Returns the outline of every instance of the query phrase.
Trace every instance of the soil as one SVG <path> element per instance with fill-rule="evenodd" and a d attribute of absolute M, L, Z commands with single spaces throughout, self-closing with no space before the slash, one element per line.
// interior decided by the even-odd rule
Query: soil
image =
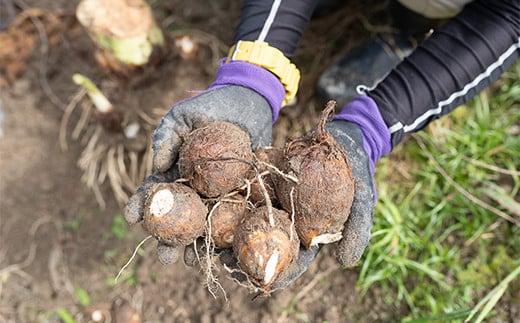
<path fill-rule="evenodd" d="M 104 74 L 94 60 L 92 44 L 72 16 L 78 1 L 27 0 L 11 2 L 45 10 L 46 15 L 58 14 L 59 20 L 39 15 L 27 20 L 26 37 L 36 39 L 30 56 L 1 84 L 0 186 L 0 322 L 59 322 L 68 312 L 78 322 L 88 322 L 93 308 L 121 308 L 122 302 L 138 312 L 144 322 L 284 322 L 301 321 L 362 322 L 387 321 L 400 316 L 400 310 L 389 307 L 382 302 L 381 291 L 375 290 L 360 296 L 355 286 L 359 269 L 340 269 L 332 254 L 332 246 L 325 247 L 306 273 L 288 288 L 269 297 L 252 300 L 253 295 L 227 278 L 223 272 L 217 273 L 226 295 L 217 290 L 215 297 L 203 284 L 204 278 L 197 267 L 188 267 L 181 262 L 165 266 L 160 264 L 155 254 L 156 245 L 149 240 L 123 273 L 118 283 L 113 283 L 114 277 L 131 256 L 134 249 L 146 235 L 139 225 L 129 227 L 121 221 L 122 207 L 107 181 L 99 187 L 104 205 L 86 184 L 87 178 L 77 164 L 86 142 L 71 139 L 72 126 L 66 128 L 67 150 L 60 143 L 60 126 L 67 105 L 79 90 L 71 80 L 72 73 L 80 72 L 99 82 L 119 109 L 164 112 L 174 103 L 208 87 L 219 55 L 223 55 L 239 17 L 240 3 L 233 1 L 190 1 L 189 6 L 182 1 L 154 1 L 154 13 L 170 37 L 186 32 L 201 42 L 202 50 L 198 60 L 184 60 L 174 52 L 163 65 L 137 80 L 132 79 L 125 83 Z M 302 69 L 304 79 L 297 105 L 284 109 L 274 131 L 273 145 L 281 147 L 287 138 L 301 135 L 315 125 L 323 104 L 314 95 L 314 84 L 319 73 L 341 53 L 370 35 L 362 26 L 364 21 L 378 18 L 382 11 L 380 5 L 343 9 L 313 20 L 294 59 Z M 71 116 L 71 125 L 79 120 L 77 108 Z M 48 38 L 38 28 L 43 22 Z M 108 146 L 117 140 L 103 138 Z M 89 129 L 83 131 L 83 140 L 89 136 Z"/>

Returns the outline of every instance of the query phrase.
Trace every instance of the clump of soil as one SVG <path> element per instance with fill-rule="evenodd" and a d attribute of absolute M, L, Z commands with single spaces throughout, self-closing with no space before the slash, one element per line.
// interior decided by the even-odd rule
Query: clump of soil
<path fill-rule="evenodd" d="M 295 232 L 287 212 L 266 206 L 254 209 L 246 215 L 237 228 L 233 245 L 234 254 L 238 261 L 238 266 L 245 272 L 252 283 L 266 293 L 268 293 L 272 284 L 280 274 L 287 270 L 297 257 L 299 249 L 299 240 Z"/>
<path fill-rule="evenodd" d="M 276 180 L 277 195 L 283 208 L 289 212 L 294 211 L 295 217 L 296 229 L 303 245 L 308 248 L 321 243 L 331 243 L 341 239 L 343 227 L 349 215 L 354 196 L 355 187 L 351 169 L 345 151 L 324 127 L 335 107 L 335 101 L 330 101 L 322 114 L 317 129 L 303 137 L 287 143 L 284 149 L 284 159 L 281 167 L 284 172 L 297 178 L 297 183 L 285 180 Z"/>
<path fill-rule="evenodd" d="M 151 188 L 150 193 L 145 205 L 144 220 L 143 225 L 144 229 L 154 236 L 160 242 L 171 246 L 186 245 L 192 243 L 195 239 L 203 234 L 206 223 L 206 217 L 208 213 L 208 209 L 194 190 L 182 184 L 173 182 L 175 183 L 162 183 L 154 184 Z"/>
<path fill-rule="evenodd" d="M 242 185 L 247 177 L 248 173 L 252 170 L 253 154 L 251 147 L 251 141 L 247 132 L 233 124 L 225 122 L 212 122 L 191 132 L 185 139 L 185 141 L 179 150 L 179 157 L 178 164 L 181 177 L 187 179 L 191 187 L 205 197 L 216 197 L 228 193 Z"/>

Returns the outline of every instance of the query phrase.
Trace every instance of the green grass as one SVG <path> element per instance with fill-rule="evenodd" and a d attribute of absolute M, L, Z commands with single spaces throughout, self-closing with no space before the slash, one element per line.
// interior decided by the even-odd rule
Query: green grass
<path fill-rule="evenodd" d="M 358 283 L 363 292 L 373 287 L 383 288 L 387 303 L 408 309 L 409 315 L 402 319 L 412 319 L 416 321 L 462 321 L 476 309 L 482 311 L 471 319 L 503 315 L 494 304 L 507 300 L 520 306 L 520 300 L 516 299 L 511 290 L 520 288 L 518 269 L 520 265 L 520 227 L 509 220 L 520 221 L 520 206 L 518 202 L 520 180 L 520 64 L 515 64 L 493 86 L 447 116 L 431 124 L 427 129 L 408 139 L 389 156 L 377 164 L 376 180 L 380 198 L 376 207 L 372 241 L 364 256 Z"/>

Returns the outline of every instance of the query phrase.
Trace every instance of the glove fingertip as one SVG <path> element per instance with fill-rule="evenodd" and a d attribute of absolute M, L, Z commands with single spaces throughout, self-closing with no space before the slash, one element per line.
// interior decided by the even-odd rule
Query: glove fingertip
<path fill-rule="evenodd" d="M 153 162 L 153 167 L 154 171 L 161 172 L 166 172 L 171 166 L 176 156 L 175 157 L 174 149 L 165 142 L 158 146 L 154 147 Z"/>
<path fill-rule="evenodd" d="M 126 221 L 129 225 L 133 225 L 143 220 L 143 208 L 144 192 L 138 191 L 131 197 L 125 206 L 123 213 Z"/>
<path fill-rule="evenodd" d="M 347 267 L 355 267 L 358 263 L 361 258 L 362 254 L 361 252 L 355 252 L 357 251 L 347 253 L 342 250 L 337 250 L 336 255 L 336 259 L 338 263 L 342 266 Z M 339 245 L 337 249 L 340 249 Z"/>
<path fill-rule="evenodd" d="M 193 267 L 197 263 L 198 259 L 194 244 L 189 244 L 191 245 L 186 246 L 184 250 L 184 256 L 183 260 L 185 265 L 189 267 Z"/>
<path fill-rule="evenodd" d="M 368 236 L 361 234 L 362 235 L 352 232 L 347 233 L 349 234 L 344 234 L 344 238 L 339 242 L 336 248 L 336 259 L 339 264 L 346 267 L 353 267 L 357 265 L 361 258 L 368 243 L 369 235 Z"/>
<path fill-rule="evenodd" d="M 172 264 L 178 261 L 179 258 L 182 250 L 182 246 L 173 246 L 164 244 L 160 242 L 158 242 L 157 249 L 157 255 L 160 263 L 164 265 Z"/>

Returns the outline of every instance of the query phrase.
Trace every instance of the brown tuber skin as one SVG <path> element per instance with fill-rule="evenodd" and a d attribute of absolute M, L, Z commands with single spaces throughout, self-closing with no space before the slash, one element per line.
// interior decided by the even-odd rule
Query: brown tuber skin
<path fill-rule="evenodd" d="M 189 180 L 189 185 L 202 195 L 208 197 L 217 197 L 230 192 L 243 184 L 245 179 L 252 168 L 253 156 L 249 134 L 236 125 L 225 122 L 212 122 L 191 132 L 186 138 L 179 150 L 179 157 L 178 164 L 181 177 Z"/>
<path fill-rule="evenodd" d="M 259 173 L 263 173 L 265 171 L 272 171 L 266 164 L 279 168 L 283 159 L 283 151 L 281 148 L 269 147 L 258 147 L 255 152 L 255 156 Z M 251 185 L 250 190 L 251 188 L 249 199 L 253 204 L 258 206 L 266 204 L 265 198 L 265 194 L 262 190 L 258 182 L 254 181 Z M 277 200 L 273 178 L 271 174 L 262 177 L 268 195 L 271 200 L 272 204 L 276 204 Z"/>
<path fill-rule="evenodd" d="M 206 217 L 208 213 L 208 209 L 194 190 L 180 183 L 158 183 L 151 187 L 149 196 L 146 201 L 144 215 L 143 227 L 162 244 L 173 246 L 184 246 L 192 243 L 195 239 L 203 234 L 206 222 Z"/>
<path fill-rule="evenodd" d="M 302 138 L 290 142 L 285 146 L 284 155 L 283 171 L 288 174 L 294 176 L 298 179 L 298 184 L 281 178 L 276 178 L 277 194 L 280 202 L 284 209 L 290 213 L 294 204 L 296 230 L 303 245 L 308 248 L 315 245 L 334 242 L 341 239 L 343 227 L 349 215 L 354 196 L 355 184 L 352 173 L 345 151 L 326 130 L 325 125 L 329 116 L 334 111 L 335 101 L 330 101 L 323 112 L 317 129 Z M 290 193 L 294 187 L 292 204 Z"/>
<path fill-rule="evenodd" d="M 247 204 L 245 198 L 240 195 L 237 195 L 232 197 L 221 200 L 219 204 L 211 211 L 211 216 L 209 220 L 211 224 L 211 237 L 216 247 L 221 248 L 228 248 L 232 247 L 236 229 L 245 214 Z"/>
<path fill-rule="evenodd" d="M 291 236 L 291 222 L 288 214 L 284 211 L 265 206 L 255 209 L 246 215 L 237 228 L 233 245 L 234 254 L 238 261 L 238 266 L 246 273 L 253 284 L 261 289 L 266 293 L 269 293 L 271 286 L 278 276 L 286 270 L 294 261 L 298 257 L 299 245 L 299 240 L 295 232 Z M 272 217 L 275 223 L 270 223 L 270 219 L 269 210 L 272 210 Z"/>

